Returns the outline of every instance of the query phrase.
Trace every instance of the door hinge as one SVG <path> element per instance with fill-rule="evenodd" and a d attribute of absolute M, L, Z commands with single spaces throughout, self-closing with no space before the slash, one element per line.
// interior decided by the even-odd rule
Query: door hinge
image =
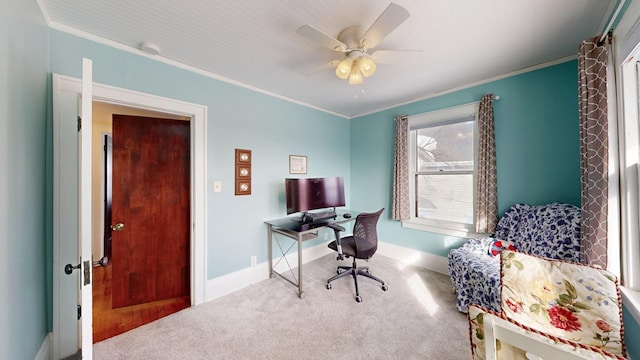
<path fill-rule="evenodd" d="M 77 305 L 77 320 L 80 320 L 81 319 L 82 309 L 81 305 Z"/>
<path fill-rule="evenodd" d="M 81 131 L 82 125 L 82 119 L 79 115 L 77 118 L 77 128 L 78 132 Z"/>

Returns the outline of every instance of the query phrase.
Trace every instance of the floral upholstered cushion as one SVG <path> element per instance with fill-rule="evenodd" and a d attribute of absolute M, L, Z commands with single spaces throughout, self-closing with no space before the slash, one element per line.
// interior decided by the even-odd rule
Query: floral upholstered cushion
<path fill-rule="evenodd" d="M 497 224 L 495 237 L 512 242 L 517 250 L 526 253 L 552 259 L 557 259 L 575 262 L 579 262 L 580 247 L 581 209 L 571 204 L 561 203 L 551 203 L 543 205 L 535 206 L 524 204 L 515 204 L 506 212 Z"/>
<path fill-rule="evenodd" d="M 543 344 L 552 344 L 557 348 L 560 353 L 557 358 L 562 358 L 562 353 L 571 353 L 585 359 L 591 359 L 620 360 L 624 358 L 605 351 L 582 346 L 575 342 L 561 339 L 547 334 L 532 331 L 513 321 L 504 317 L 504 314 L 494 312 L 485 308 L 473 304 L 468 307 L 469 330 L 472 358 L 474 360 L 484 360 L 488 358 L 486 351 L 486 341 L 491 340 L 487 337 L 488 333 L 485 327 L 485 320 L 489 316 L 494 316 L 499 318 L 503 327 L 514 333 L 522 334 L 534 341 Z M 495 346 L 497 359 L 510 360 L 525 360 L 539 358 L 535 356 L 529 356 L 528 352 L 503 340 L 495 339 L 496 343 Z"/>
<path fill-rule="evenodd" d="M 512 242 L 520 236 L 520 229 L 521 219 L 525 218 L 527 214 L 533 207 L 532 205 L 518 203 L 513 205 L 507 209 L 496 225 L 495 236 L 497 238 L 506 240 Z"/>
<path fill-rule="evenodd" d="M 617 355 L 626 356 L 621 311 L 621 300 L 617 278 L 607 271 L 574 263 L 546 259 L 521 253 L 504 250 L 501 254 L 501 304 L 503 316 L 531 329 L 592 348 L 601 350 Z"/>
<path fill-rule="evenodd" d="M 473 303 L 482 305 L 496 311 L 500 310 L 500 296 L 499 292 L 500 278 L 500 267 L 499 258 L 487 255 L 492 238 L 473 238 L 468 240 L 462 247 L 450 251 L 448 258 L 448 268 L 452 283 L 456 290 L 456 303 L 457 309 L 461 312 L 466 313 L 468 305 Z"/>

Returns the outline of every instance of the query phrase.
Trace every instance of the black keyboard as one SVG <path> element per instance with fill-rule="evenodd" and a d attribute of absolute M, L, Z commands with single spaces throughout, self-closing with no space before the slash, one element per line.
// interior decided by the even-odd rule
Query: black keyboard
<path fill-rule="evenodd" d="M 336 211 L 325 211 L 327 212 L 312 213 L 306 214 L 306 222 L 316 222 L 324 220 L 331 218 L 335 218 L 337 216 L 335 212 Z"/>

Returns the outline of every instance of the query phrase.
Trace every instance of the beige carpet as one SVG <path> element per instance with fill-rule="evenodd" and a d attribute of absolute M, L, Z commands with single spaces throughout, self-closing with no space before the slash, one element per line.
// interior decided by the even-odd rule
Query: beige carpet
<path fill-rule="evenodd" d="M 364 278 L 359 279 L 362 303 L 355 302 L 353 281 L 350 276 L 334 281 L 332 290 L 325 289 L 325 280 L 335 274 L 335 255 L 329 255 L 305 265 L 305 297 L 299 300 L 295 287 L 281 278 L 268 279 L 234 293 L 180 312 L 94 345 L 94 358 L 98 360 L 139 359 L 471 359 L 466 316 L 455 309 L 455 299 L 448 276 L 429 271 L 413 266 L 405 266 L 381 255 L 376 255 L 368 262 L 358 263 L 370 267 L 373 274 L 385 280 L 390 290 L 384 292 L 377 282 Z"/>

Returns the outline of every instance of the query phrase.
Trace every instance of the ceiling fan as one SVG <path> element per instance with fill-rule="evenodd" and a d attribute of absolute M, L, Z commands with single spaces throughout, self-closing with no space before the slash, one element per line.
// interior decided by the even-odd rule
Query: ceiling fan
<path fill-rule="evenodd" d="M 369 54 L 368 51 L 374 48 L 388 35 L 405 21 L 410 15 L 408 11 L 399 5 L 391 3 L 365 32 L 361 33 L 361 27 L 357 25 L 347 27 L 335 38 L 309 25 L 302 25 L 295 31 L 300 35 L 334 51 L 345 54 L 342 59 L 333 61 L 318 69 L 306 73 L 310 74 L 329 67 L 336 67 L 335 73 L 338 78 L 348 80 L 351 85 L 361 84 L 364 77 L 370 77 L 376 70 L 376 63 L 392 63 L 398 56 L 398 52 L 404 55 L 415 50 L 378 50 Z"/>

